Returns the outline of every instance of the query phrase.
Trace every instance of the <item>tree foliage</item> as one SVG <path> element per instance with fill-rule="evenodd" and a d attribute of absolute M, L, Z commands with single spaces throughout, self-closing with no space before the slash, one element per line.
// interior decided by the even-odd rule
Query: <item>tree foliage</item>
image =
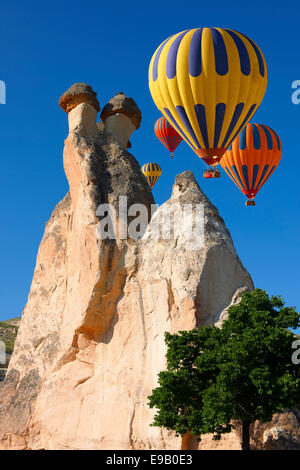
<path fill-rule="evenodd" d="M 281 297 L 269 297 L 265 291 L 257 289 L 252 292 L 244 293 L 240 302 L 228 309 L 228 318 L 219 329 L 214 326 L 202 327 L 197 330 L 183 331 L 173 335 L 166 333 L 165 338 L 167 346 L 167 369 L 159 374 L 159 386 L 154 389 L 149 399 L 149 406 L 157 409 L 153 425 L 167 428 L 173 430 L 178 434 L 183 435 L 189 430 L 191 434 L 200 436 L 206 433 L 213 433 L 215 438 L 219 439 L 222 433 L 229 432 L 232 428 L 232 420 L 238 420 L 248 424 L 255 421 L 270 422 L 275 412 L 279 412 L 300 402 L 300 381 L 299 366 L 293 364 L 291 359 L 293 351 L 292 346 L 295 336 L 288 328 L 294 329 L 300 326 L 300 318 L 294 307 L 286 307 Z"/>

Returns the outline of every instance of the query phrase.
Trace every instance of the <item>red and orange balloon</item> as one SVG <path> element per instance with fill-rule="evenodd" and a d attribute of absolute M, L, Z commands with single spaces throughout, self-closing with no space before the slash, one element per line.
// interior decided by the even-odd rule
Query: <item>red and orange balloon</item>
<path fill-rule="evenodd" d="M 161 117 L 161 118 L 157 120 L 154 127 L 155 135 L 161 142 L 171 153 L 171 157 L 173 157 L 174 152 L 182 140 L 182 138 L 174 128 L 170 124 L 165 117 Z"/>

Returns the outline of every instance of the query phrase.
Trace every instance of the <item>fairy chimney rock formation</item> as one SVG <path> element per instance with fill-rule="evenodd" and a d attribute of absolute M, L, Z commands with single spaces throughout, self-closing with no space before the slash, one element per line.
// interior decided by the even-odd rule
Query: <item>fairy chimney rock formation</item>
<path fill-rule="evenodd" d="M 97 98 L 97 93 L 93 91 L 92 87 L 90 85 L 83 83 L 75 83 L 60 97 L 59 102 L 59 106 L 67 113 L 68 113 L 77 106 L 82 103 L 87 103 L 90 105 L 98 112 L 100 111 L 100 107 L 99 102 Z"/>
<path fill-rule="evenodd" d="M 132 98 L 128 98 L 123 92 L 119 92 L 106 104 L 101 113 L 101 118 L 104 124 L 104 129 L 107 135 L 112 135 L 120 144 L 122 146 L 129 149 L 131 145 L 129 139 L 133 132 L 140 127 L 141 119 L 141 112 Z"/>
<path fill-rule="evenodd" d="M 97 93 L 93 91 L 92 87 L 84 83 L 75 83 L 60 97 L 59 102 L 60 107 L 68 114 L 69 128 L 69 132 L 77 132 L 81 135 L 87 137 L 95 138 L 98 131 L 96 123 L 97 114 L 100 110 L 100 106 L 97 97 Z"/>
<path fill-rule="evenodd" d="M 229 306 L 238 301 L 242 292 L 253 287 L 251 278 L 239 259 L 228 231 L 217 210 L 204 195 L 190 171 L 177 176 L 170 199 L 153 213 L 154 202 L 152 193 L 135 158 L 126 149 L 130 135 L 140 125 L 141 113 L 132 99 L 118 93 L 102 110 L 104 127 L 95 121 L 100 107 L 94 91 L 86 84 L 75 84 L 60 98 L 60 105 L 69 114 L 69 134 L 65 142 L 63 159 L 70 190 L 54 210 L 48 222 L 39 248 L 34 275 L 7 375 L 0 388 L 0 449 L 179 449 L 188 444 L 173 433 L 150 426 L 155 412 L 147 406 L 147 398 L 157 383 L 157 373 L 165 367 L 164 332 L 188 329 L 218 322 L 224 317 Z M 106 238 L 101 235 L 100 224 L 104 216 L 103 203 L 114 207 L 118 223 L 123 218 L 119 209 L 120 197 L 125 197 L 129 213 L 136 204 L 142 204 L 147 213 L 146 226 L 139 240 L 131 235 L 122 238 L 117 230 L 115 236 Z M 166 224 L 158 237 L 156 230 L 160 220 L 165 221 L 168 214 L 177 214 L 187 206 L 186 217 L 182 219 L 182 230 L 169 229 L 171 236 L 166 236 Z M 187 243 L 183 234 L 191 220 L 197 220 L 197 207 L 202 215 L 192 246 Z M 240 446 L 234 432 L 225 441 L 229 447 Z M 126 231 L 134 219 L 131 211 Z"/>

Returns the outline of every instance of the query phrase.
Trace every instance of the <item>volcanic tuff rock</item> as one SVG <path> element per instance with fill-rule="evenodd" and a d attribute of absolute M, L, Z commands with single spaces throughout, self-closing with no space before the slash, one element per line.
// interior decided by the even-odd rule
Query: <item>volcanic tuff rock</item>
<path fill-rule="evenodd" d="M 228 306 L 236 302 L 243 291 L 253 288 L 251 278 L 239 260 L 229 233 L 217 210 L 204 195 L 190 171 L 176 177 L 171 198 L 155 212 L 141 239 L 100 239 L 98 205 L 110 202 L 117 210 L 119 196 L 128 196 L 128 207 L 136 203 L 144 204 L 149 212 L 154 202 L 152 194 L 136 160 L 125 148 L 133 124 L 116 117 L 107 128 L 96 124 L 96 113 L 87 100 L 69 112 L 70 133 L 65 142 L 64 166 L 71 190 L 57 206 L 46 226 L 39 250 L 32 283 L 7 376 L 0 390 L 0 447 L 12 449 L 175 449 L 197 446 L 195 439 L 175 437 L 173 433 L 149 426 L 155 413 L 147 407 L 147 397 L 157 382 L 157 373 L 165 367 L 164 331 L 174 332 L 220 321 L 225 316 Z M 191 250 L 181 232 L 173 231 L 171 239 L 154 237 L 155 223 L 185 204 L 190 204 L 189 217 L 193 215 L 197 204 L 204 208 L 203 226 L 196 238 L 196 245 Z M 223 441 L 225 447 L 239 447 L 240 441 L 233 432 Z M 206 447 L 216 445 L 207 437 Z M 121 129 L 126 137 L 121 145 Z"/>
<path fill-rule="evenodd" d="M 101 113 L 101 118 L 104 123 L 108 117 L 113 115 L 117 113 L 122 113 L 128 116 L 131 120 L 134 126 L 138 129 L 140 125 L 141 121 L 141 112 L 132 98 L 128 98 L 123 92 L 119 92 L 106 104 Z"/>
<path fill-rule="evenodd" d="M 95 108 L 98 113 L 100 111 L 100 107 L 96 92 L 94 92 L 91 86 L 84 83 L 75 83 L 62 95 L 59 101 L 60 106 L 67 114 L 73 109 L 80 104 L 84 102 L 88 103 Z"/>

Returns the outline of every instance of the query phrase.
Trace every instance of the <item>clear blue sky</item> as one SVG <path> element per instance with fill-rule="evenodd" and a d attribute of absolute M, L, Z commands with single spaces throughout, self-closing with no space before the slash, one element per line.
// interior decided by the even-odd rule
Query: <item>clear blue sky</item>
<path fill-rule="evenodd" d="M 119 90 L 135 99 L 143 114 L 141 127 L 132 137 L 132 152 L 141 164 L 150 161 L 158 162 L 163 167 L 163 174 L 154 191 L 156 201 L 161 204 L 169 197 L 175 175 L 187 169 L 193 171 L 201 187 L 219 210 L 231 233 L 238 253 L 253 278 L 255 285 L 265 289 L 271 294 L 282 294 L 288 303 L 300 309 L 299 260 L 300 225 L 299 172 L 300 141 L 299 137 L 300 107 L 291 103 L 291 82 L 300 78 L 299 55 L 299 15 L 295 3 L 266 1 L 183 1 L 171 0 L 146 2 L 136 1 L 51 1 L 12 1 L 1 5 L 0 54 L 0 79 L 5 81 L 7 86 L 7 105 L 0 105 L 0 131 L 2 229 L 0 233 L 1 265 L 0 273 L 1 291 L 0 320 L 20 315 L 27 300 L 38 248 L 46 222 L 55 206 L 68 189 L 62 162 L 63 143 L 67 133 L 67 116 L 58 106 L 58 98 L 73 82 L 88 82 L 97 91 L 101 107 Z M 244 207 L 245 198 L 223 172 L 221 180 L 202 180 L 204 165 L 183 141 L 172 160 L 166 150 L 154 136 L 153 125 L 159 114 L 148 91 L 147 78 L 148 65 L 155 48 L 167 37 L 182 30 L 202 26 L 226 27 L 240 31 L 251 37 L 261 48 L 268 64 L 269 80 L 267 91 L 262 104 L 252 121 L 267 124 L 279 133 L 283 144 L 283 156 L 279 167 L 257 197 L 257 207 Z"/>

